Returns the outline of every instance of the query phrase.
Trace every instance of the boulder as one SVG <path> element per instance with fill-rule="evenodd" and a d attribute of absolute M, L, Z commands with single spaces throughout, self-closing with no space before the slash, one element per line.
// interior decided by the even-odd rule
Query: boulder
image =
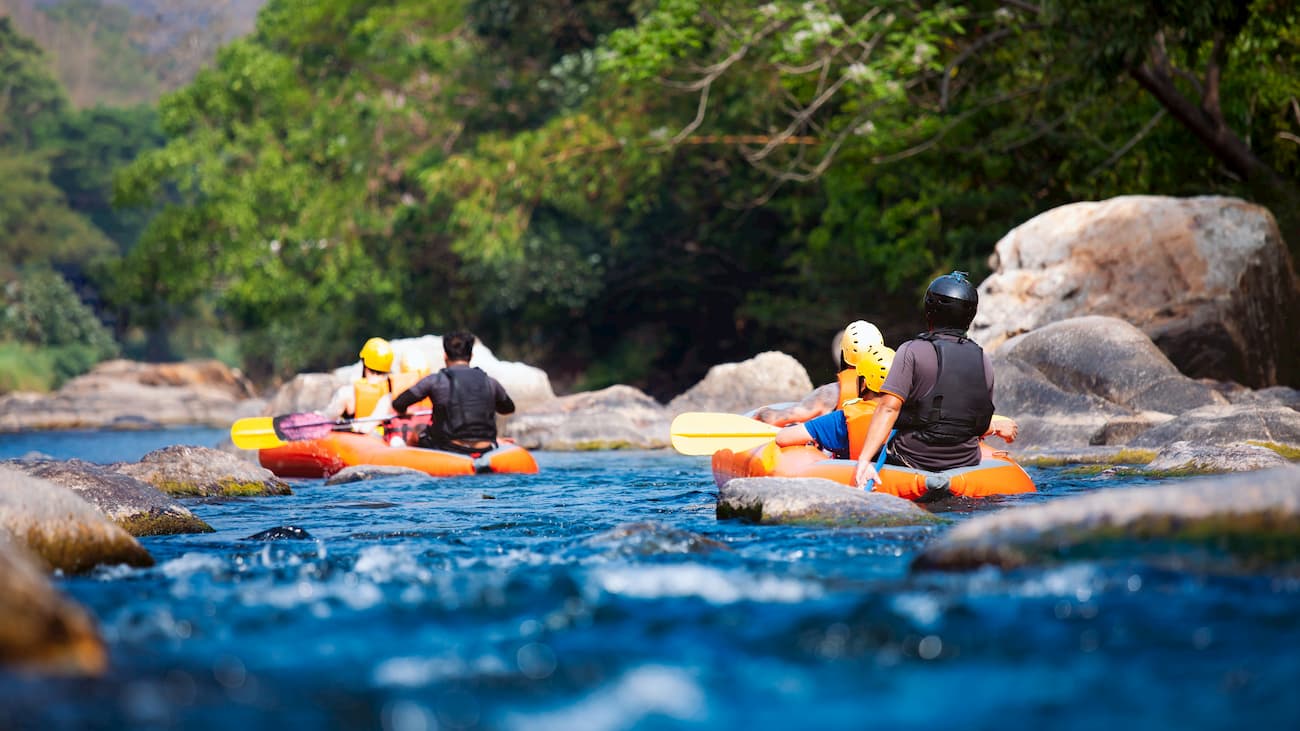
<path fill-rule="evenodd" d="M 978 516 L 962 523 L 925 548 L 913 563 L 913 569 L 963 570 L 988 565 L 1010 568 L 1036 563 L 1109 556 L 1160 555 L 1176 561 L 1196 559 L 1182 548 L 1189 546 L 1227 554 L 1248 561 L 1295 561 L 1300 555 L 1300 468 L 1289 467 L 1261 472 L 1176 481 L 1154 486 L 1107 489 Z"/>
<path fill-rule="evenodd" d="M 743 413 L 766 404 L 799 401 L 814 388 L 806 370 L 796 359 L 784 353 L 769 350 L 740 363 L 721 364 L 711 367 L 704 379 L 668 403 L 668 413 L 672 416 L 691 411 Z"/>
<path fill-rule="evenodd" d="M 903 526 L 926 525 L 947 522 L 907 500 L 888 494 L 864 491 L 821 478 L 791 478 L 760 477 L 731 479 L 719 491 L 716 513 L 718 519 L 741 519 L 755 523 L 839 526 Z"/>
<path fill-rule="evenodd" d="M 999 413 L 1018 419 L 1021 427 L 1018 446 L 1050 445 L 1119 444 L 1136 437 L 1144 426 L 1165 422 L 1169 416 L 1208 405 L 1224 405 L 1227 399 L 1210 386 L 1181 374 L 1139 329 L 1117 318 L 1089 316 L 1052 323 L 1006 341 L 993 357 L 996 378 L 994 400 Z"/>
<path fill-rule="evenodd" d="M 148 453 L 137 463 L 117 463 L 109 465 L 110 469 L 143 481 L 170 495 L 177 496 L 224 497 L 283 495 L 292 494 L 289 486 L 268 470 L 252 464 L 234 455 L 214 449 L 196 446 L 174 445 Z"/>
<path fill-rule="evenodd" d="M 1161 447 L 1181 440 L 1201 444 L 1227 445 L 1250 441 L 1271 443 L 1300 448 L 1300 412 L 1283 406 L 1239 403 L 1230 405 L 1209 406 L 1189 411 L 1134 438 L 1130 443 L 1134 447 Z"/>
<path fill-rule="evenodd" d="M 0 431 L 86 428 L 152 429 L 160 426 L 201 424 L 226 427 L 237 418 L 258 414 L 264 403 L 255 397 L 250 383 L 239 372 L 216 361 L 158 364 L 113 360 L 98 365 L 88 373 L 73 379 L 54 394 L 13 393 L 0 397 Z"/>
<path fill-rule="evenodd" d="M 503 435 L 530 449 L 575 450 L 627 448 L 638 449 L 658 449 L 670 445 L 668 411 L 650 396 L 630 386 L 616 385 L 601 390 L 564 396 L 516 413 L 505 425 Z"/>
<path fill-rule="evenodd" d="M 4 465 L 62 486 L 76 493 L 129 533 L 136 536 L 213 532 L 213 528 L 186 508 L 151 485 L 129 476 L 96 464 L 74 459 L 67 461 L 46 460 L 30 461 L 7 460 Z"/>
<path fill-rule="evenodd" d="M 154 560 L 137 541 L 120 527 L 110 521 L 96 508 L 68 489 L 6 466 L 0 466 L 0 532 L 7 532 L 15 542 L 28 550 L 50 569 L 74 573 L 88 570 L 100 564 L 126 564 L 134 566 L 152 566 Z"/>
<path fill-rule="evenodd" d="M 1144 469 L 1150 472 L 1182 472 L 1207 473 L 1240 472 L 1285 467 L 1290 463 L 1275 451 L 1262 446 L 1249 444 L 1212 445 L 1179 441 L 1164 447 Z"/>
<path fill-rule="evenodd" d="M 57 592 L 32 557 L 4 535 L 0 533 L 0 667 L 34 673 L 66 675 L 98 675 L 107 668 L 107 651 L 91 619 L 83 609 Z"/>
<path fill-rule="evenodd" d="M 1011 231 L 995 246 L 994 273 L 980 285 L 980 308 L 970 334 L 993 352 L 1010 338 L 1083 313 L 1119 317 L 1141 328 L 1184 374 L 1234 381 L 1257 387 L 1279 384 L 1300 385 L 1300 343 L 1294 336 L 1294 324 L 1300 317 L 1300 284 L 1275 220 L 1266 208 L 1224 197 L 1173 198 L 1146 196 L 1125 196 L 1104 201 L 1069 204 L 1041 214 Z"/>
<path fill-rule="evenodd" d="M 303 373 L 296 376 L 276 390 L 268 401 L 264 410 L 264 415 L 276 415 L 305 412 L 323 409 L 328 405 L 335 390 L 351 381 L 343 376 L 332 373 Z"/>

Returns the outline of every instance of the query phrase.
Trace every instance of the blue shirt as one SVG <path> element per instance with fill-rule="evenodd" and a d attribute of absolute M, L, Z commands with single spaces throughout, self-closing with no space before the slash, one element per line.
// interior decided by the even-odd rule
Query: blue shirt
<path fill-rule="evenodd" d="M 804 425 L 812 438 L 823 449 L 832 452 L 835 457 L 841 459 L 847 459 L 849 454 L 849 443 L 846 416 L 843 411 L 838 409 L 805 422 Z"/>

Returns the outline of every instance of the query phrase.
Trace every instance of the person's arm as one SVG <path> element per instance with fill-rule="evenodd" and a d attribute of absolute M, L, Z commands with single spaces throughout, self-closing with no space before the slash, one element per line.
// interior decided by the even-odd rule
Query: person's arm
<path fill-rule="evenodd" d="M 854 486 L 864 486 L 869 483 L 878 482 L 879 476 L 874 465 L 874 459 L 877 453 L 884 445 L 896 422 L 904 401 L 894 393 L 884 393 L 880 398 L 868 429 L 866 439 L 855 469 Z"/>
<path fill-rule="evenodd" d="M 754 413 L 754 418 L 765 423 L 781 426 L 805 422 L 834 410 L 838 406 L 839 394 L 839 383 L 830 383 L 815 389 L 797 403 L 782 409 L 763 408 Z"/>
<path fill-rule="evenodd" d="M 322 410 L 318 411 L 323 417 L 334 420 L 340 419 L 345 413 L 355 413 L 354 396 L 354 388 L 350 385 L 340 386 L 334 393 L 328 405 Z"/>
<path fill-rule="evenodd" d="M 516 408 L 514 403 L 502 385 L 494 379 L 491 380 L 494 386 L 496 403 L 496 411 L 500 414 L 510 414 L 514 412 Z"/>
<path fill-rule="evenodd" d="M 432 387 L 433 379 L 438 374 L 433 374 L 422 379 L 398 395 L 392 400 L 392 409 L 400 416 L 406 416 L 407 409 L 412 405 L 432 395 Z"/>
<path fill-rule="evenodd" d="M 777 446 L 781 447 L 802 445 L 812 441 L 814 441 L 805 424 L 801 423 L 784 427 L 777 432 L 775 439 Z"/>

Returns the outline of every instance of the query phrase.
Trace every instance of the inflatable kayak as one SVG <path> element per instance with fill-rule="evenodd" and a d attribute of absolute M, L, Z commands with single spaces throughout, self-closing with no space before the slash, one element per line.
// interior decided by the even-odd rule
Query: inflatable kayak
<path fill-rule="evenodd" d="M 377 437 L 351 432 L 333 432 L 320 439 L 289 442 L 281 446 L 259 450 L 260 464 L 280 477 L 328 477 L 349 466 L 370 465 L 407 467 L 435 476 L 471 475 L 485 472 L 506 473 L 537 473 L 537 462 L 527 450 L 514 444 L 503 443 L 498 448 L 481 453 L 477 456 L 415 447 L 390 447 Z"/>
<path fill-rule="evenodd" d="M 1035 485 L 1027 473 L 1005 451 L 997 451 L 981 441 L 982 459 L 980 465 L 937 472 L 930 472 L 887 464 L 880 470 L 881 482 L 874 486 L 873 490 L 912 500 L 931 499 L 950 495 L 974 498 L 1035 492 Z M 781 448 L 770 442 L 766 445 L 739 452 L 724 449 L 712 454 L 712 468 L 716 484 L 720 487 L 731 479 L 739 477 L 821 477 L 851 486 L 856 464 L 855 460 L 832 459 L 816 447 L 805 445 Z"/>

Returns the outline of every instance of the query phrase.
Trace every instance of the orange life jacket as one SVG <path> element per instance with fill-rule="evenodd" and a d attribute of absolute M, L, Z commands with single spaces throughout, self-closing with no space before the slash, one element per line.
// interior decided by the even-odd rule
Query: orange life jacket
<path fill-rule="evenodd" d="M 390 393 L 390 384 L 388 378 L 380 380 L 371 380 L 362 378 L 354 381 L 353 385 L 355 398 L 355 407 L 354 418 L 365 418 L 371 416 L 382 397 Z"/>
<path fill-rule="evenodd" d="M 868 429 L 877 406 L 878 401 L 858 399 L 845 403 L 842 407 L 846 420 L 850 459 L 855 460 L 859 458 L 866 440 Z"/>
<path fill-rule="evenodd" d="M 395 396 L 399 395 L 413 386 L 427 374 L 419 372 L 400 372 L 391 374 L 388 379 L 391 386 L 391 393 Z M 411 410 L 430 410 L 433 408 L 431 400 L 427 398 L 412 405 Z"/>
<path fill-rule="evenodd" d="M 850 368 L 838 372 L 839 395 L 837 407 L 842 408 L 846 403 L 855 399 L 859 398 L 860 382 L 856 369 Z"/>

